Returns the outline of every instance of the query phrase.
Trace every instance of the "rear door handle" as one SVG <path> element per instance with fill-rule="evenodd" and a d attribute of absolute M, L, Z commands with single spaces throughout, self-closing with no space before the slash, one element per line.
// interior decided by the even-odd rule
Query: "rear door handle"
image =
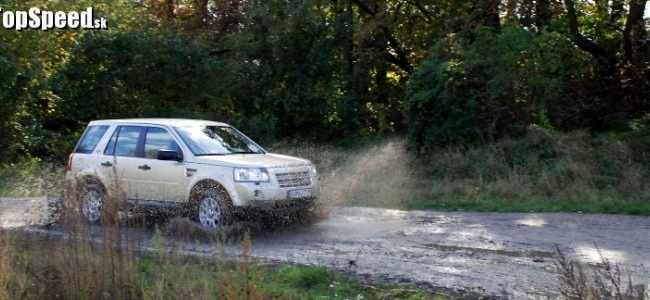
<path fill-rule="evenodd" d="M 145 170 L 146 171 L 151 169 L 151 167 L 149 167 L 149 166 L 145 164 L 146 165 L 139 166 L 138 168 L 142 170 Z"/>
<path fill-rule="evenodd" d="M 101 166 L 108 167 L 114 166 L 113 165 L 113 164 L 107 161 L 108 162 L 102 163 L 101 162 Z"/>

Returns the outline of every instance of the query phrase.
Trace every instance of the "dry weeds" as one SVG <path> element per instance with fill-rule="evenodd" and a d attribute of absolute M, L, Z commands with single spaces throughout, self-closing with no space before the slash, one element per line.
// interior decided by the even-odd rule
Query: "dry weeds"
<path fill-rule="evenodd" d="M 559 290 L 564 299 L 573 300 L 590 300 L 605 299 L 628 300 L 638 300 L 649 299 L 648 291 L 646 286 L 642 284 L 634 284 L 631 275 L 625 276 L 621 271 L 618 264 L 612 265 L 608 259 L 605 259 L 596 245 L 601 261 L 599 265 L 591 268 L 592 272 L 591 276 L 587 273 L 582 265 L 568 259 L 562 252 L 558 246 L 556 246 L 558 257 L 556 264 L 558 278 L 560 285 Z"/>

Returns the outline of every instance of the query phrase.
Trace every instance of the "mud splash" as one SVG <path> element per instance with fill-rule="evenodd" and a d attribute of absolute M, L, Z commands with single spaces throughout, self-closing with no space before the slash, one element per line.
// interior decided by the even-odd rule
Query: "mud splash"
<path fill-rule="evenodd" d="M 403 140 L 391 139 L 379 145 L 366 148 L 356 152 L 345 159 L 344 163 L 325 174 L 321 178 L 323 200 L 329 206 L 333 207 L 345 204 L 360 206 L 395 208 L 403 208 L 405 201 L 413 197 L 415 186 L 415 174 L 411 167 L 413 157 L 406 150 Z"/>

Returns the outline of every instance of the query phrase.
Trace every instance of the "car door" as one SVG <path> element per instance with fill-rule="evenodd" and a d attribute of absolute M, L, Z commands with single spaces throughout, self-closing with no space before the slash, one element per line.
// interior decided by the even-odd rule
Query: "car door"
<path fill-rule="evenodd" d="M 131 174 L 131 184 L 136 186 L 137 194 L 131 199 L 162 201 L 183 201 L 185 196 L 185 190 L 183 187 L 183 182 L 185 178 L 184 164 L 182 161 L 170 160 L 157 160 L 157 154 L 158 150 L 172 150 L 177 152 L 182 155 L 182 151 L 177 142 L 170 132 L 164 127 L 152 126 L 148 126 L 144 132 L 142 151 L 142 156 L 135 172 Z"/>
<path fill-rule="evenodd" d="M 138 175 L 138 166 L 142 164 L 142 158 L 137 154 L 142 151 L 139 148 L 140 140 L 146 129 L 146 126 L 119 126 L 114 132 L 106 147 L 104 154 L 112 157 L 113 162 L 111 166 L 113 167 L 113 172 L 110 172 L 110 183 L 118 192 L 123 193 L 129 199 L 136 199 L 139 192 L 140 186 L 134 181 L 134 177 Z"/>

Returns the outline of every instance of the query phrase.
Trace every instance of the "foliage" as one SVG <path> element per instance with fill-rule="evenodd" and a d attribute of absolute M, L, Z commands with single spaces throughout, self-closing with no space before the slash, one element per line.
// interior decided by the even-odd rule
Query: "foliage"
<path fill-rule="evenodd" d="M 643 8 L 648 0 L 596 2 L 592 1 L 435 1 L 431 0 L 395 1 L 297 1 L 149 0 L 140 1 L 118 0 L 31 0 L 15 2 L 0 0 L 0 5 L 5 11 L 24 10 L 34 6 L 53 11 L 82 10 L 92 5 L 98 17 L 106 17 L 110 28 L 105 31 L 70 30 L 0 30 L 0 114 L 0 164 L 6 164 L 17 159 L 53 159 L 62 161 L 90 119 L 122 117 L 184 117 L 216 119 L 233 123 L 263 142 L 300 136 L 312 140 L 352 140 L 409 131 L 413 144 L 424 149 L 449 143 L 467 146 L 522 134 L 530 124 L 557 131 L 583 129 L 596 131 L 629 130 L 631 120 L 639 120 L 650 112 L 648 71 L 649 49 Z"/>
<path fill-rule="evenodd" d="M 190 117 L 218 119 L 227 119 L 232 115 L 231 104 L 227 99 L 218 98 L 225 86 L 221 79 L 226 71 L 218 57 L 211 55 L 209 50 L 204 44 L 191 41 L 187 35 L 166 30 L 149 30 L 145 31 L 115 31 L 87 33 L 79 39 L 78 44 L 70 54 L 70 58 L 52 77 L 51 84 L 55 94 L 66 101 L 61 104 L 61 111 L 66 114 L 57 114 L 53 119 L 60 123 L 77 130 L 82 129 L 76 120 L 89 120 L 103 118 L 144 117 Z"/>
<path fill-rule="evenodd" d="M 0 113 L 4 116 L 0 120 L 0 165 L 20 158 L 34 159 L 55 157 L 60 159 L 64 154 L 59 153 L 56 149 L 70 149 L 76 141 L 75 132 L 53 120 L 54 115 L 66 115 L 70 111 L 64 111 L 62 105 L 67 101 L 52 92 L 49 81 L 51 77 L 69 58 L 69 50 L 75 46 L 81 32 L 74 30 L 52 30 L 44 32 L 39 30 L 24 30 L 19 32 L 3 28 L 0 32 L 0 48 L 2 55 L 0 62 Z M 83 10 L 91 5 L 97 11 L 96 17 L 106 17 L 110 26 L 136 28 L 141 27 L 147 16 L 134 17 L 141 11 L 131 1 L 119 0 L 85 1 L 87 0 L 65 1 L 30 0 L 17 2 L 0 1 L 0 7 L 5 11 L 26 10 L 32 7 L 38 7 L 44 10 L 60 11 Z M 68 120 L 67 122 L 80 122 Z"/>
<path fill-rule="evenodd" d="M 337 130 L 335 122 L 336 103 L 341 97 L 339 86 L 343 83 L 339 70 L 341 63 L 336 59 L 340 54 L 335 28 L 327 25 L 338 22 L 337 16 L 320 15 L 312 1 L 298 2 L 262 2 L 254 1 L 249 7 L 242 21 L 243 29 L 227 43 L 228 48 L 238 50 L 227 57 L 231 62 L 227 81 L 232 87 L 227 96 L 237 102 L 236 110 L 242 113 L 241 126 L 263 140 L 298 135 L 308 137 L 323 137 Z"/>
<path fill-rule="evenodd" d="M 544 31 L 538 34 L 512 26 L 505 26 L 499 33 L 487 28 L 476 30 L 474 43 L 470 44 L 463 38 L 451 37 L 440 42 L 434 49 L 434 54 L 413 76 L 406 91 L 406 100 L 408 108 L 410 139 L 417 148 L 424 148 L 451 143 L 461 145 L 482 143 L 510 136 L 521 135 L 529 125 L 538 125 L 551 130 L 565 127 L 564 122 L 573 123 L 567 112 L 581 103 L 570 103 L 571 90 L 580 84 L 575 72 L 583 71 L 588 64 L 581 63 L 580 57 L 573 51 L 573 47 L 562 34 Z"/>

